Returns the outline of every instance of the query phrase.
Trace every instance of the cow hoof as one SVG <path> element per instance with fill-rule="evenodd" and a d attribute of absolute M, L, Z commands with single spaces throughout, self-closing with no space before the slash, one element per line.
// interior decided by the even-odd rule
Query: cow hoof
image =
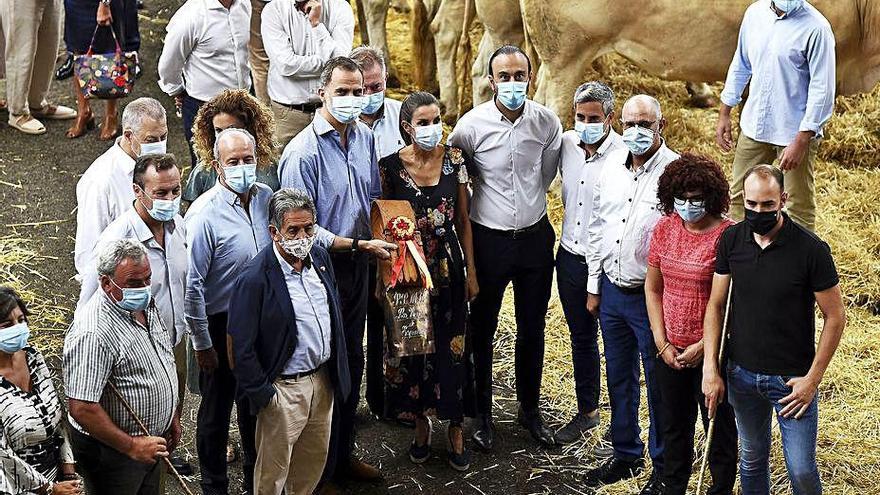
<path fill-rule="evenodd" d="M 715 97 L 707 95 L 693 95 L 689 97 L 688 105 L 695 108 L 713 108 L 718 105 L 718 101 Z"/>

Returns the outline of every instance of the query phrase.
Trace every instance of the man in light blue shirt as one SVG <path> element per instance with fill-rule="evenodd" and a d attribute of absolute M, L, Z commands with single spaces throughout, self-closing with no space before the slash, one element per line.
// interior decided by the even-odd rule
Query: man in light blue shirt
<path fill-rule="evenodd" d="M 227 493 L 228 487 L 226 452 L 231 411 L 235 397 L 236 381 L 230 369 L 227 351 L 227 311 L 234 283 L 248 261 L 271 242 L 268 230 L 268 203 L 273 191 L 267 186 L 256 182 L 255 139 L 246 130 L 231 128 L 223 131 L 216 138 L 214 154 L 217 159 L 213 165 L 219 174 L 217 184 L 198 198 L 191 206 L 186 216 L 186 231 L 190 252 L 185 302 L 185 314 L 200 370 L 199 385 L 202 397 L 198 412 L 196 437 L 201 476 L 201 487 L 205 493 Z M 244 401 L 238 401 L 237 416 L 244 456 L 243 469 L 246 486 L 252 486 L 256 454 L 254 446 L 255 420 Z"/>
<path fill-rule="evenodd" d="M 323 105 L 309 126 L 299 133 L 286 147 L 278 167 L 281 186 L 305 190 L 315 202 L 318 224 L 336 235 L 355 239 L 352 252 L 331 254 L 331 259 L 338 282 L 351 378 L 351 395 L 342 403 L 339 421 L 335 423 L 337 444 L 331 448 L 325 475 L 334 474 L 362 480 L 378 479 L 380 475 L 377 469 L 352 457 L 355 417 L 364 367 L 363 341 L 367 303 L 368 255 L 357 251 L 359 240 L 370 239 L 370 203 L 380 197 L 381 191 L 373 134 L 367 126 L 358 120 L 363 106 L 364 76 L 357 63 L 346 57 L 336 57 L 326 63 L 322 72 L 319 92 Z"/>
<path fill-rule="evenodd" d="M 749 96 L 742 111 L 740 122 L 741 132 L 737 143 L 730 186 L 732 202 L 730 213 L 734 219 L 741 220 L 744 214 L 742 188 L 744 174 L 757 164 L 770 164 L 777 159 L 786 176 L 786 188 L 789 194 L 788 212 L 795 221 L 813 231 L 815 224 L 815 210 L 813 162 L 823 128 L 833 113 L 836 80 L 835 39 L 829 22 L 816 8 L 802 0 L 758 0 L 746 10 L 740 30 L 738 43 L 721 96 L 722 101 L 715 139 L 724 152 L 733 149 L 730 115 L 731 109 L 740 103 L 744 89 L 749 86 Z"/>

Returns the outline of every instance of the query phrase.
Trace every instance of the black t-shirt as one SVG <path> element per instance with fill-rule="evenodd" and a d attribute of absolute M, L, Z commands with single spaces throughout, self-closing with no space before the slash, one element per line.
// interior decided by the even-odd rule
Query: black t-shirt
<path fill-rule="evenodd" d="M 815 293 L 834 287 L 839 280 L 829 246 L 814 234 L 799 225 L 784 214 L 784 223 L 774 241 L 763 250 L 756 242 L 747 222 L 741 222 L 726 229 L 719 242 L 715 272 L 724 275 L 731 274 L 733 287 L 729 323 L 729 357 L 748 371 L 771 375 L 803 376 L 808 372 L 815 355 Z"/>

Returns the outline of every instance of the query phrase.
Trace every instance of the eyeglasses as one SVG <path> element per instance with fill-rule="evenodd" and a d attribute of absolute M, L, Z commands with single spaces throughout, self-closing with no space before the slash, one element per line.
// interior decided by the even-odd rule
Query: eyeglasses
<path fill-rule="evenodd" d="M 700 208 L 705 206 L 705 200 L 701 197 L 695 197 L 693 198 L 674 198 L 674 204 L 681 207 L 686 205 L 686 203 L 690 203 L 691 206 Z"/>
<path fill-rule="evenodd" d="M 648 129 L 652 128 L 657 121 L 656 120 L 652 121 L 625 121 L 621 120 L 622 128 L 626 129 L 637 126 L 643 128 Z"/>

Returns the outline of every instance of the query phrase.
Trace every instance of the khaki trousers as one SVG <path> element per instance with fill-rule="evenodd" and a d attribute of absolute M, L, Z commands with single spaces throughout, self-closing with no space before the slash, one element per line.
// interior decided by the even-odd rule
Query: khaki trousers
<path fill-rule="evenodd" d="M 314 114 L 300 111 L 280 104 L 272 100 L 271 106 L 275 119 L 276 129 L 275 136 L 282 150 L 286 147 L 290 140 L 311 123 Z"/>
<path fill-rule="evenodd" d="M 789 196 L 785 209 L 794 221 L 811 231 L 815 230 L 816 209 L 813 165 L 820 139 L 815 139 L 811 142 L 803 163 L 793 170 L 784 172 L 784 187 Z M 744 215 L 743 192 L 743 178 L 752 167 L 762 164 L 772 164 L 780 158 L 785 147 L 756 141 L 741 132 L 736 147 L 730 186 L 731 198 L 730 217 L 736 221 L 741 221 Z"/>
<path fill-rule="evenodd" d="M 269 66 L 269 60 L 264 48 L 261 33 L 261 14 L 267 2 L 263 0 L 251 0 L 252 11 L 250 29 L 249 52 L 249 59 L 254 90 L 256 97 L 261 101 L 268 106 L 271 102 L 267 90 L 267 78 Z"/>
<path fill-rule="evenodd" d="M 287 495 L 311 495 L 319 483 L 328 454 L 334 397 L 333 390 L 326 367 L 305 378 L 285 380 L 281 379 L 274 381 L 276 393 L 272 400 L 257 416 L 256 439 L 257 456 L 255 469 L 254 490 L 255 495 L 280 495 L 283 489 Z"/>
<path fill-rule="evenodd" d="M 6 86 L 8 107 L 11 115 L 30 114 L 29 107 L 40 110 L 46 106 L 48 93 L 54 72 L 56 56 L 62 33 L 63 0 L 0 0 L 0 18 L 5 39 Z"/>

